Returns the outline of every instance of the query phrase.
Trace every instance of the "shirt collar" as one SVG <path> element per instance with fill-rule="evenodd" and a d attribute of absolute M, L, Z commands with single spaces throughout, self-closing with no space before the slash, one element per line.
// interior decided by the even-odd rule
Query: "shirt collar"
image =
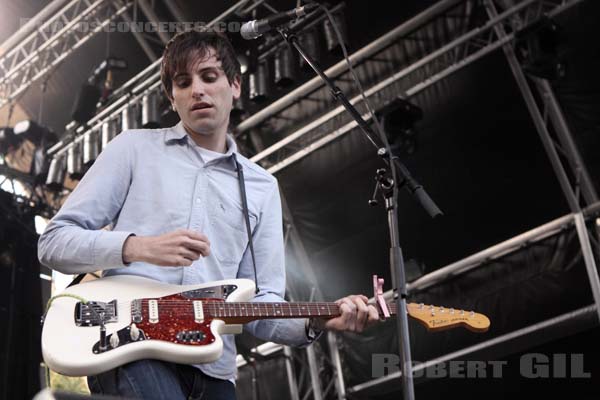
<path fill-rule="evenodd" d="M 165 138 L 165 142 L 168 142 L 167 143 L 171 141 L 180 140 L 186 137 L 187 133 L 184 127 L 182 122 L 181 121 L 166 131 Z"/>
<path fill-rule="evenodd" d="M 187 132 L 184 127 L 182 120 L 180 122 L 167 131 L 165 135 L 165 142 L 169 142 L 186 138 L 188 136 Z M 233 138 L 230 134 L 226 134 L 226 141 L 227 151 L 223 155 L 223 157 L 231 157 L 232 154 L 238 152 L 237 145 Z"/>

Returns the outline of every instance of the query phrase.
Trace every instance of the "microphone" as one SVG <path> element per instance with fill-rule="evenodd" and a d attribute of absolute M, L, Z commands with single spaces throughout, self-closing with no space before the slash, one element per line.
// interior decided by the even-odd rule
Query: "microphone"
<path fill-rule="evenodd" d="M 302 17 L 319 7 L 319 5 L 315 3 L 310 3 L 304 6 L 288 11 L 274 14 L 266 18 L 247 22 L 242 25 L 240 32 L 243 39 L 252 40 L 258 38 L 263 34 L 290 21 L 300 17 Z"/>

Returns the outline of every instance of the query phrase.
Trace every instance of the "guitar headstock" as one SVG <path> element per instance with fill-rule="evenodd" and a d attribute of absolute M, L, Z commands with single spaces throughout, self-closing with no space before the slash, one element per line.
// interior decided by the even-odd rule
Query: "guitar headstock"
<path fill-rule="evenodd" d="M 476 332 L 485 332 L 489 329 L 490 321 L 488 317 L 482 314 L 471 311 L 458 310 L 441 306 L 426 305 L 422 304 L 410 303 L 407 306 L 408 315 L 416 319 L 426 327 L 430 331 L 439 331 L 462 326 L 471 331 Z"/>

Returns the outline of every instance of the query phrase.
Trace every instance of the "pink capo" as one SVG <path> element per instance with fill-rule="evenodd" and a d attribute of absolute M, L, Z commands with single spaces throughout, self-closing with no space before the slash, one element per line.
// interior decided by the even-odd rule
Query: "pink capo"
<path fill-rule="evenodd" d="M 384 278 L 378 278 L 377 275 L 373 275 L 373 279 L 374 297 L 381 310 L 383 313 L 383 319 L 390 318 L 390 313 L 386 303 L 383 297 L 383 290 Z"/>

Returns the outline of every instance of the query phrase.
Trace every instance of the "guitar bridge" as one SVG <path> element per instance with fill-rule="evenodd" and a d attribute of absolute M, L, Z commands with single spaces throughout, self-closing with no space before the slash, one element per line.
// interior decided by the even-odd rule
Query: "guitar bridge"
<path fill-rule="evenodd" d="M 84 304 L 80 302 L 76 303 L 74 316 L 76 326 L 99 326 L 99 325 L 118 321 L 117 301 L 116 299 L 107 303 L 105 302 L 90 301 Z"/>

